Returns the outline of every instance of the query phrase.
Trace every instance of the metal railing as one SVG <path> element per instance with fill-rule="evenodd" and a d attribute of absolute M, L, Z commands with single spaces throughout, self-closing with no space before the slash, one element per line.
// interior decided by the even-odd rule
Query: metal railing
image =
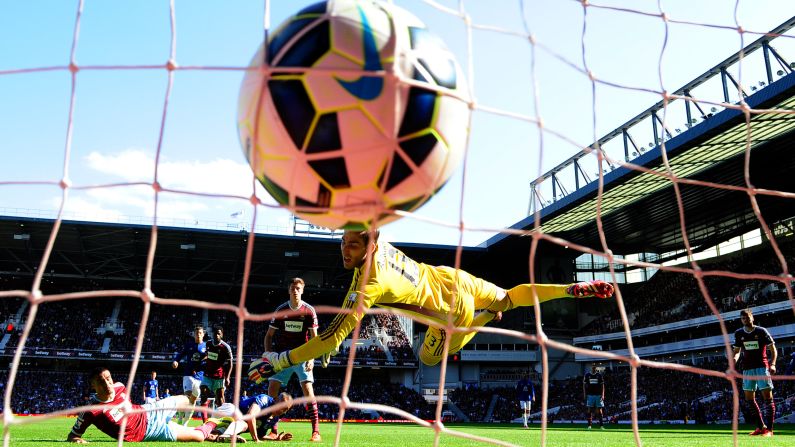
<path fill-rule="evenodd" d="M 614 163 L 609 160 L 623 160 L 628 162 L 651 150 L 659 150 L 662 143 L 705 122 L 728 105 L 736 104 L 758 90 L 766 87 L 795 70 L 795 61 L 790 62 L 770 43 L 795 26 L 794 16 L 669 95 L 669 101 L 662 100 L 631 119 L 531 182 L 531 193 L 528 215 L 532 215 L 536 211 L 554 203 L 596 180 L 600 175 L 597 157 L 584 158 L 589 154 L 600 150 L 606 157 L 601 169 L 606 173 L 618 168 L 618 162 Z M 764 80 L 756 80 L 751 83 L 745 82 L 752 77 L 753 67 Z M 743 64 L 743 77 L 745 86 L 741 85 L 738 74 L 740 62 Z M 761 58 L 756 52 L 762 49 Z"/>

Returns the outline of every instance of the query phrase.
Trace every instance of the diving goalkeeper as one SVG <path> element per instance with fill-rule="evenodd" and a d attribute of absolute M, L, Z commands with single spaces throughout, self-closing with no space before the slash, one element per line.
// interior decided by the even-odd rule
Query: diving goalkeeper
<path fill-rule="evenodd" d="M 501 316 L 501 312 L 534 304 L 532 284 L 521 284 L 508 291 L 459 269 L 443 266 L 431 266 L 416 262 L 388 243 L 378 241 L 378 231 L 372 239 L 369 232 L 349 231 L 344 232 L 341 243 L 343 268 L 354 271 L 352 282 L 342 307 L 353 312 L 338 314 L 333 321 L 320 335 L 289 351 L 263 353 L 276 371 L 322 356 L 325 364 L 330 352 L 334 351 L 353 329 L 365 313 L 357 308 L 360 301 L 365 309 L 374 306 L 397 309 L 407 314 L 427 318 L 443 326 L 448 324 L 448 315 L 452 313 L 454 326 L 467 328 L 480 327 Z M 587 297 L 608 298 L 613 295 L 613 285 L 597 280 L 566 285 L 535 284 L 539 303 L 566 297 L 583 298 Z M 445 329 L 429 326 L 422 346 L 419 351 L 420 360 L 427 365 L 435 365 L 441 361 L 446 335 Z M 477 332 L 452 334 L 448 355 L 458 352 Z M 369 278 L 364 276 L 369 264 Z"/>

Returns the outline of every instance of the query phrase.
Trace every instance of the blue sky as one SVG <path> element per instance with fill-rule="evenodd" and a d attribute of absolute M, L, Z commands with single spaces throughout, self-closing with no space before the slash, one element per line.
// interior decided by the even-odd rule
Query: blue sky
<path fill-rule="evenodd" d="M 594 100 L 589 77 L 558 59 L 583 67 L 583 60 L 598 79 L 630 87 L 672 91 L 742 48 L 739 32 L 704 25 L 735 26 L 735 17 L 745 30 L 766 32 L 795 14 L 795 2 L 787 0 L 672 0 L 658 2 L 668 17 L 701 25 L 669 24 L 666 43 L 664 22 L 658 17 L 596 7 L 587 8 L 584 50 L 582 42 L 583 10 L 580 2 L 540 0 L 522 2 L 469 0 L 461 3 L 475 24 L 509 30 L 510 34 L 474 29 L 472 52 L 468 52 L 464 22 L 434 7 L 459 9 L 459 1 L 394 1 L 422 19 L 454 51 L 465 70 L 472 62 L 477 106 L 533 117 L 539 114 L 547 128 L 566 136 L 565 140 L 546 133 L 541 140 L 536 124 L 476 109 L 466 169 L 460 169 L 441 192 L 416 213 L 418 219 L 406 218 L 381 230 L 392 241 L 456 244 L 475 245 L 526 216 L 530 197 L 530 181 L 662 98 L 655 94 L 599 85 Z M 74 60 L 82 69 L 77 73 L 71 151 L 65 160 L 72 75 L 65 69 L 20 73 L 15 70 L 68 66 L 78 1 L 19 0 L 0 5 L 0 124 L 0 214 L 54 216 L 61 202 L 61 189 L 55 184 L 41 185 L 30 182 L 59 182 L 66 167 L 73 187 L 152 181 L 167 81 L 166 69 L 128 69 L 132 66 L 164 66 L 171 48 L 168 0 L 118 1 L 85 0 Z M 159 180 L 164 187 L 202 194 L 251 195 L 254 181 L 239 145 L 236 124 L 237 95 L 243 71 L 216 68 L 241 68 L 246 66 L 262 40 L 264 1 L 175 0 L 176 40 L 175 59 L 180 67 L 209 67 L 213 70 L 176 70 L 168 107 L 159 162 Z M 152 187 L 122 186 L 109 188 L 71 189 L 66 202 L 67 218 L 150 223 L 154 209 Z M 226 229 L 251 222 L 251 204 L 242 199 L 166 193 L 160 195 L 158 213 L 163 223 Z M 290 225 L 288 212 L 260 206 L 256 228 L 263 231 L 284 232 Z M 291 14 L 312 1 L 270 1 L 271 27 Z M 658 1 L 603 0 L 598 5 L 622 7 L 657 14 Z M 522 13 L 537 42 L 552 53 L 537 47 L 534 70 L 531 44 L 523 35 Z M 743 72 L 745 86 L 757 82 L 752 67 Z M 258 185 L 256 194 L 267 203 L 274 203 Z M 471 229 L 462 234 L 456 229 L 460 219 Z M 91 66 L 116 66 L 128 68 L 101 71 Z M 424 223 L 421 219 L 435 220 L 448 226 Z M 745 45 L 759 37 L 746 34 Z"/>

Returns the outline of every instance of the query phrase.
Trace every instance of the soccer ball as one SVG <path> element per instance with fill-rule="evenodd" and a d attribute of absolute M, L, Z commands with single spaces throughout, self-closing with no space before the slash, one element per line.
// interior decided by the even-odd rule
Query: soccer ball
<path fill-rule="evenodd" d="M 377 0 L 338 0 L 310 5 L 285 21 L 258 50 L 243 80 L 239 97 L 238 126 L 242 146 L 255 175 L 275 200 L 312 224 L 329 228 L 364 229 L 399 219 L 391 210 L 415 211 L 444 185 L 460 163 L 465 149 L 470 115 L 469 92 L 460 67 L 442 41 L 428 31 L 423 23 L 405 10 Z"/>
<path fill-rule="evenodd" d="M 260 384 L 268 380 L 274 373 L 273 368 L 267 358 L 257 358 L 250 363 L 247 374 L 249 379 L 257 384 Z"/>

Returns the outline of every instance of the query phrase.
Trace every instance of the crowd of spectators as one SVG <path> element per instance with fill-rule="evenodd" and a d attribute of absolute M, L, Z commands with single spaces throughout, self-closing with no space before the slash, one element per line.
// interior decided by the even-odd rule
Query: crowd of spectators
<path fill-rule="evenodd" d="M 629 285 L 624 286 L 623 300 L 631 328 L 636 329 L 711 315 L 711 310 L 692 274 L 660 271 L 648 281 L 637 286 Z M 781 282 L 765 280 L 742 280 L 729 277 L 708 275 L 704 277 L 704 282 L 711 298 L 720 312 L 724 313 L 750 307 L 787 300 L 786 288 Z M 748 274 L 780 275 L 782 270 L 780 262 L 766 245 L 755 250 L 750 250 L 731 258 L 710 263 L 705 262 L 700 265 L 702 271 L 727 271 Z M 581 335 L 593 335 L 620 331 L 623 327 L 616 307 L 608 313 L 594 320 L 581 331 Z M 780 247 L 788 265 L 795 263 L 795 242 L 785 242 Z"/>
<path fill-rule="evenodd" d="M 185 341 L 191 339 L 194 326 L 202 322 L 202 310 L 198 308 L 151 305 L 142 347 L 142 352 L 149 353 L 166 353 L 171 354 L 181 350 Z M 135 316 L 134 318 L 120 318 L 119 322 L 124 330 L 124 334 L 106 334 L 111 338 L 110 349 L 115 352 L 130 352 L 134 351 L 138 338 L 143 310 L 142 302 L 125 300 L 120 315 Z"/>
<path fill-rule="evenodd" d="M 106 338 L 110 341 L 107 348 L 110 352 L 133 353 L 137 343 L 144 306 L 140 300 L 131 298 L 104 298 L 52 302 L 40 305 L 36 319 L 25 346 L 30 349 L 53 349 L 73 351 L 101 351 Z M 189 306 L 176 306 L 152 304 L 149 310 L 142 348 L 142 353 L 155 353 L 171 355 L 181 349 L 185 342 L 191 340 L 195 324 L 204 324 L 203 309 Z M 394 315 L 367 315 L 363 323 L 360 339 L 374 339 L 376 330 L 389 336 L 386 345 L 395 359 L 403 360 L 416 359 L 407 337 Z M 258 356 L 264 349 L 264 337 L 270 321 L 250 321 L 245 321 L 244 356 Z M 219 324 L 224 328 L 224 340 L 234 347 L 237 343 L 238 316 L 232 312 L 226 311 L 210 311 L 210 317 L 206 327 L 208 341 L 214 325 Z M 5 347 L 16 347 L 23 330 L 27 313 L 23 313 L 22 320 L 5 331 L 9 336 Z M 372 345 L 365 349 L 357 350 L 357 355 L 364 359 L 387 359 L 381 347 Z M 24 300 L 1 300 L 7 315 L 14 315 Z M 329 324 L 333 315 L 319 315 L 321 330 Z M 120 306 L 117 319 L 112 318 L 115 306 Z"/>
<path fill-rule="evenodd" d="M 356 351 L 355 358 L 361 360 L 370 360 L 374 361 L 383 360 L 387 360 L 386 354 L 381 347 L 371 343 L 369 346 L 357 346 Z M 341 349 L 337 358 L 341 360 L 343 363 L 346 362 L 350 352 L 350 348 L 346 346 Z"/>
<path fill-rule="evenodd" d="M 30 332 L 25 346 L 31 349 L 97 350 L 104 336 L 95 332 L 99 326 L 98 321 L 102 321 L 104 316 L 103 311 L 108 306 L 102 306 L 103 301 L 97 299 L 74 301 L 63 301 L 42 303 L 37 310 L 36 318 Z M 11 330 L 6 332 L 11 335 L 6 343 L 6 347 L 16 347 L 24 327 L 23 320 Z M 17 313 L 15 308 L 12 313 Z"/>
<path fill-rule="evenodd" d="M 495 393 L 495 389 L 481 389 L 474 386 L 470 386 L 463 389 L 454 389 L 448 392 L 448 396 L 469 420 L 471 422 L 477 422 L 484 421 L 487 415 L 488 408 Z"/>

